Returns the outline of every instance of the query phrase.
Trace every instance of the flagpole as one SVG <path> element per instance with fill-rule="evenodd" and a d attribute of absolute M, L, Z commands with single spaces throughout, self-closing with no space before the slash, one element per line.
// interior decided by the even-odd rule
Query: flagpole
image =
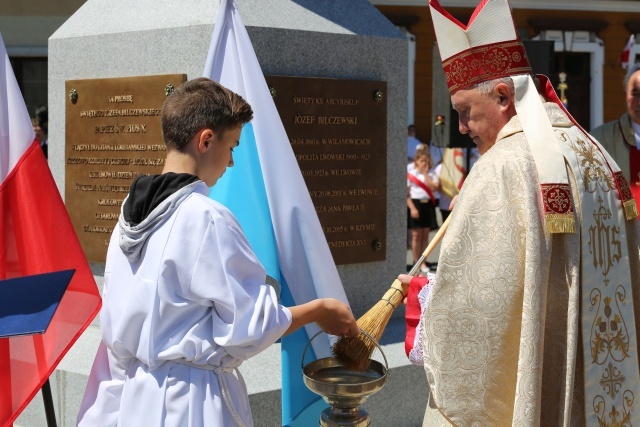
<path fill-rule="evenodd" d="M 57 427 L 57 424 L 55 414 L 55 410 L 53 402 L 50 384 L 48 377 L 41 389 L 44 403 L 46 418 L 48 427 Z"/>

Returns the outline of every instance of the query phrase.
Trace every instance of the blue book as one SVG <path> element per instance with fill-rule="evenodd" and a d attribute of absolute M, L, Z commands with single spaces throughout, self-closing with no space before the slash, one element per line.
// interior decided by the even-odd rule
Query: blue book
<path fill-rule="evenodd" d="M 54 314 L 76 270 L 72 269 L 57 272 L 34 275 L 4 280 L 0 280 L 0 338 L 44 333 L 49 325 Z"/>

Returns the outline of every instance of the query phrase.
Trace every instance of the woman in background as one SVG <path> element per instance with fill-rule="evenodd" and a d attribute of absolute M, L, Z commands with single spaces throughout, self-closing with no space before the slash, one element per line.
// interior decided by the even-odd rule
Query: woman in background
<path fill-rule="evenodd" d="M 436 201 L 434 194 L 437 190 L 439 185 L 437 176 L 434 171 L 428 145 L 421 144 L 417 148 L 413 163 L 407 165 L 407 191 L 408 227 L 411 232 L 411 246 L 414 264 L 417 262 L 428 243 L 430 230 L 438 228 L 435 209 Z M 430 271 L 424 263 L 421 267 L 422 272 Z"/>

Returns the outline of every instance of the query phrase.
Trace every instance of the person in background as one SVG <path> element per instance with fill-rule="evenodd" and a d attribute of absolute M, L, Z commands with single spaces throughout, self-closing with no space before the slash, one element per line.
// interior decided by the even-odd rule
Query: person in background
<path fill-rule="evenodd" d="M 408 146 L 407 150 L 408 162 L 412 162 L 414 159 L 415 153 L 418 146 L 422 142 L 416 138 L 416 133 L 415 126 L 411 123 L 408 127 Z"/>
<path fill-rule="evenodd" d="M 32 120 L 35 137 L 43 151 L 45 158 L 48 158 L 48 146 L 47 127 L 46 123 L 41 122 L 36 118 Z"/>
<path fill-rule="evenodd" d="M 594 128 L 591 133 L 594 138 L 601 143 L 618 165 L 629 183 L 631 191 L 637 204 L 640 199 L 640 63 L 636 63 L 629 67 L 624 79 L 623 84 L 626 103 L 626 111 L 620 118 Z"/>
<path fill-rule="evenodd" d="M 43 124 L 47 124 L 48 122 L 48 109 L 46 106 L 42 105 L 35 110 L 35 117 L 39 122 Z"/>
<path fill-rule="evenodd" d="M 421 143 L 416 151 L 414 161 L 407 166 L 407 191 L 408 225 L 411 235 L 411 247 L 414 264 L 418 261 L 427 245 L 430 231 L 438 228 L 435 210 L 436 204 L 435 193 L 438 187 L 438 181 L 432 166 L 429 147 Z M 428 267 L 424 264 L 420 267 L 423 272 L 428 271 Z"/>

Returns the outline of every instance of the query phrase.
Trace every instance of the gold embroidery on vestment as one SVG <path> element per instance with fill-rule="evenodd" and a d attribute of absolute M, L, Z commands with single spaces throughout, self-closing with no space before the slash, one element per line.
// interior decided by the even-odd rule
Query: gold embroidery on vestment
<path fill-rule="evenodd" d="M 602 386 L 604 391 L 614 399 L 621 387 L 626 378 L 616 366 L 614 366 L 610 361 L 606 368 L 600 381 L 600 385 Z"/>
<path fill-rule="evenodd" d="M 626 390 L 623 395 L 622 408 L 622 416 L 618 419 L 620 413 L 613 404 L 608 414 L 606 412 L 606 403 L 604 398 L 599 395 L 594 398 L 593 407 L 600 427 L 631 427 L 631 414 L 630 412 L 633 408 L 634 396 L 632 392 L 628 390 Z"/>
<path fill-rule="evenodd" d="M 619 239 L 620 235 L 620 227 L 609 225 L 606 222 L 612 218 L 612 214 L 610 210 L 604 207 L 602 198 L 598 197 L 598 202 L 600 206 L 597 211 L 592 212 L 595 220 L 595 225 L 590 226 L 588 230 L 589 242 L 589 250 L 593 257 L 592 261 L 594 268 L 601 269 L 604 277 L 603 281 L 605 285 L 609 285 L 609 280 L 607 276 L 614 264 L 618 264 L 622 256 L 622 247 Z"/>
<path fill-rule="evenodd" d="M 545 217 L 546 228 L 549 233 L 576 233 L 575 219 L 573 214 L 546 214 Z"/>
<path fill-rule="evenodd" d="M 622 286 L 618 286 L 616 290 L 616 294 L 615 306 L 617 313 L 612 312 L 611 297 L 604 297 L 604 308 L 600 314 L 601 291 L 596 288 L 591 291 L 591 303 L 590 311 L 597 304 L 596 316 L 592 325 L 591 338 L 591 350 L 592 362 L 602 366 L 607 360 L 609 356 L 615 361 L 620 362 L 629 356 L 629 339 L 626 324 L 621 316 L 620 308 L 618 302 L 625 304 L 626 292 Z"/>
<path fill-rule="evenodd" d="M 607 168 L 605 168 L 605 162 L 602 156 L 592 143 L 588 143 L 580 138 L 576 138 L 574 142 L 566 132 L 562 132 L 560 136 L 561 139 L 568 142 L 571 149 L 575 152 L 578 159 L 584 184 L 585 191 L 591 193 L 595 192 L 599 186 L 605 192 L 611 191 L 614 187 L 615 183 Z"/>
<path fill-rule="evenodd" d="M 625 218 L 628 220 L 638 218 L 639 214 L 637 208 L 637 206 L 634 199 L 630 199 L 632 200 L 628 200 L 623 203 L 625 214 Z"/>

